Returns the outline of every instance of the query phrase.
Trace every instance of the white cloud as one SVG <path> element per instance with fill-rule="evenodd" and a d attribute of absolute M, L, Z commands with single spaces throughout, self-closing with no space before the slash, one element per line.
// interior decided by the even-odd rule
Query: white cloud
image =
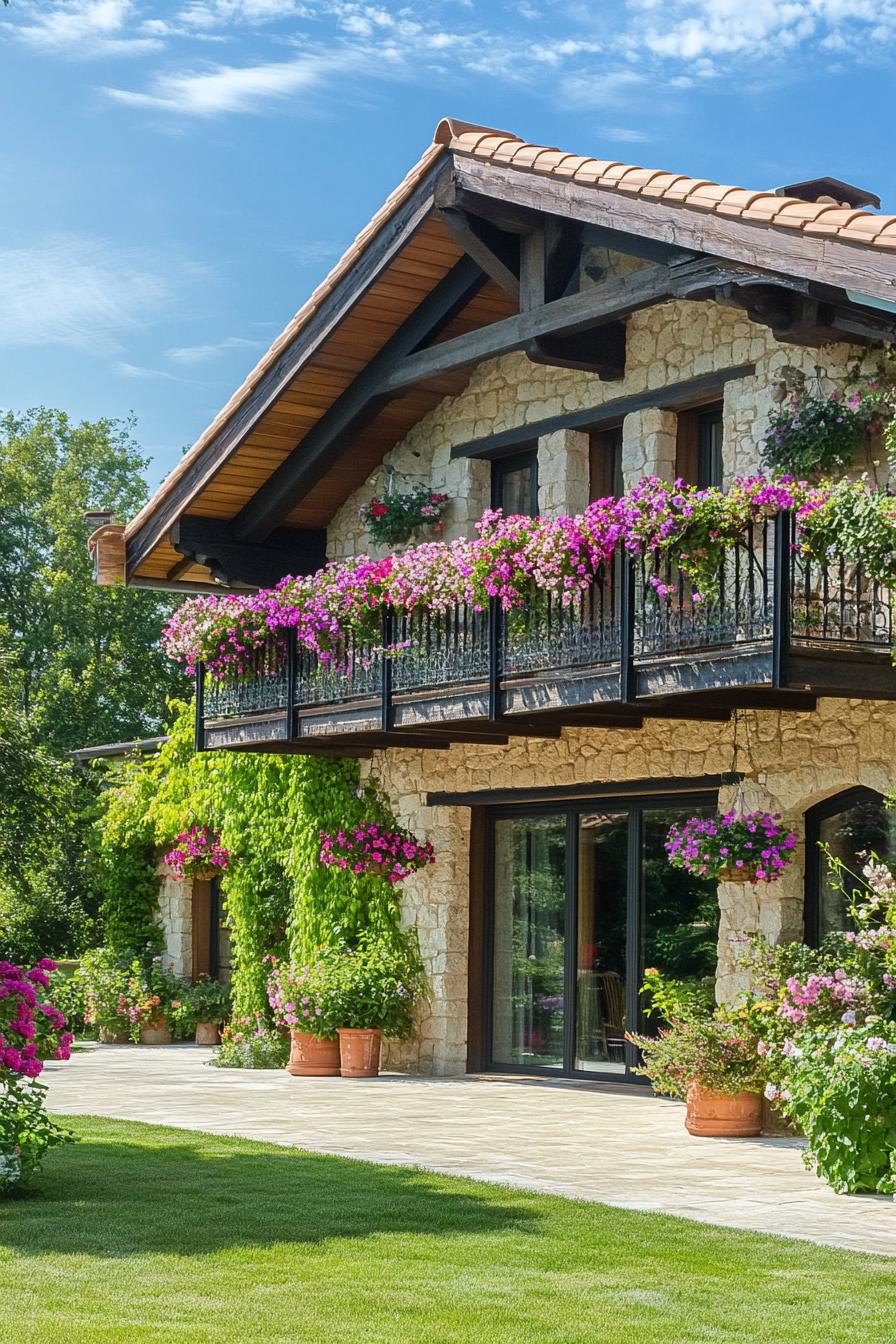
<path fill-rule="evenodd" d="M 146 53 L 157 50 L 161 45 L 158 36 L 151 33 L 141 34 L 130 29 L 137 17 L 133 0 L 57 0 L 50 7 L 39 11 L 28 11 L 33 16 L 26 22 L 11 29 L 20 39 L 45 52 L 80 57 Z"/>
<path fill-rule="evenodd" d="M 119 360 L 114 363 L 114 369 L 117 374 L 128 379 L 151 380 L 167 380 L 179 382 L 186 381 L 169 372 L 136 365 L 128 362 Z"/>
<path fill-rule="evenodd" d="M 217 65 L 203 70 L 160 74 L 153 79 L 148 92 L 109 88 L 104 91 L 116 101 L 127 105 L 203 117 L 230 112 L 254 111 L 273 99 L 281 99 L 312 90 L 341 65 L 326 55 L 308 55 L 285 62 L 274 62 L 252 66 Z"/>
<path fill-rule="evenodd" d="M 749 0 L 669 0 L 657 5 L 655 0 L 629 0 L 634 19 L 627 42 L 646 49 L 660 59 L 686 62 L 701 58 L 712 59 L 774 57 L 793 50 L 822 47 L 859 53 L 873 40 L 891 44 L 896 36 L 896 3 L 892 0 Z"/>
<path fill-rule="evenodd" d="M 632 128 L 622 127 L 612 127 L 604 130 L 601 135 L 608 140 L 625 143 L 643 143 L 648 141 L 651 137 L 643 131 Z"/>
<path fill-rule="evenodd" d="M 263 348 L 264 342 L 234 336 L 230 336 L 216 343 L 202 344 L 194 346 L 176 347 L 166 350 L 165 356 L 176 363 L 187 365 L 193 365 L 209 361 L 228 351 L 238 349 L 256 349 Z"/>
<path fill-rule="evenodd" d="M 28 247 L 0 249 L 0 345 L 8 347 L 27 345 L 63 345 L 109 352 L 119 349 L 119 335 L 138 327 L 170 298 L 170 288 L 160 263 L 156 269 L 144 255 L 118 248 L 109 241 L 74 235 L 60 235 Z"/>

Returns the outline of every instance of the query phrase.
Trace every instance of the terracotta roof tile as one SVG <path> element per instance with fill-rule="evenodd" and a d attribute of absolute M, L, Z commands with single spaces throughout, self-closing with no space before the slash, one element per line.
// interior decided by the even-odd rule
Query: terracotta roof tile
<path fill-rule="evenodd" d="M 896 217 L 880 216 L 818 203 L 817 213 L 813 214 L 814 204 L 791 197 L 781 197 L 767 191 L 755 191 L 613 161 L 605 162 L 528 144 L 513 137 L 511 153 L 508 145 L 494 158 L 520 168 L 532 167 L 537 171 L 604 188 L 640 194 L 647 199 L 677 204 L 755 223 L 835 236 L 844 240 L 889 247 L 892 232 L 879 223 Z M 470 148 L 470 128 L 467 124 L 442 121 L 437 140 L 457 152 L 483 157 L 482 149 Z M 454 137 L 447 137 L 444 128 L 450 125 L 463 126 L 464 132 Z"/>
<path fill-rule="evenodd" d="M 641 191 L 641 195 L 648 198 L 658 198 L 666 194 L 666 192 L 676 184 L 685 180 L 684 175 L 664 172 L 658 172 Z"/>

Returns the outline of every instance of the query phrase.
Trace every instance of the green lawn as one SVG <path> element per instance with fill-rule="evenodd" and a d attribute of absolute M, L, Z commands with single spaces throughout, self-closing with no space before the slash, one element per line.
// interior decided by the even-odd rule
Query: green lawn
<path fill-rule="evenodd" d="M 38 1191 L 0 1204 L 0 1342 L 42 1344 L 240 1341 L 292 1344 L 681 1344 L 728 1341 L 744 1344 L 857 1344 L 896 1338 L 896 1264 L 891 1260 L 537 1195 L 400 1168 L 380 1167 L 239 1140 L 85 1117 L 72 1122 L 82 1141 L 52 1155 Z M 601 1161 L 599 1140 L 583 1134 L 583 1161 Z"/>

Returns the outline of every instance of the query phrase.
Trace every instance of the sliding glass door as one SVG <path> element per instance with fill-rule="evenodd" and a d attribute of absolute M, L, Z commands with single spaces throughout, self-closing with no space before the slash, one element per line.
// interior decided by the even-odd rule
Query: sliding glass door
<path fill-rule="evenodd" d="M 715 885 L 670 868 L 663 845 L 670 824 L 715 807 L 706 796 L 662 803 L 646 800 L 508 811 L 494 815 L 491 822 L 491 906 L 487 929 L 486 997 L 490 1064 L 494 1067 L 628 1078 L 637 1058 L 624 1033 L 646 1027 L 639 992 L 645 966 L 655 966 L 683 980 L 711 977 L 715 968 L 718 909 Z"/>

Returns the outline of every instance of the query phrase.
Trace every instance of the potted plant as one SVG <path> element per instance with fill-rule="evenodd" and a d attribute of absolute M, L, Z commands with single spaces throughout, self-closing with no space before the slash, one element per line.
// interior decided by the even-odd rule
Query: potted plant
<path fill-rule="evenodd" d="M 403 493 L 389 491 L 382 497 L 376 496 L 359 508 L 359 517 L 374 543 L 390 545 L 407 541 L 414 531 L 427 526 L 438 536 L 444 531 L 443 515 L 450 496 L 422 485 Z"/>
<path fill-rule="evenodd" d="M 337 998 L 336 993 L 338 958 L 341 954 L 335 949 L 323 949 L 305 965 L 282 964 L 273 955 L 267 959 L 271 966 L 267 987 L 268 999 L 277 1025 L 290 1033 L 291 1046 L 287 1070 L 293 1076 L 338 1076 L 340 1072 L 340 1049 L 336 1031 Z"/>
<path fill-rule="evenodd" d="M 230 1012 L 230 992 L 227 986 L 202 974 L 185 992 L 181 999 L 171 1001 L 169 1015 L 177 1037 L 186 1039 L 192 1036 L 198 1046 L 217 1046 L 220 1040 L 219 1028 Z"/>
<path fill-rule="evenodd" d="M 333 965 L 334 1015 L 340 1024 L 338 1030 L 342 1076 L 353 1078 L 376 1076 L 379 1071 L 382 1036 L 406 1040 L 412 1032 L 414 1002 L 426 992 L 426 986 L 416 938 L 408 933 L 394 933 L 388 938 L 369 933 L 362 936 L 356 947 L 342 951 Z"/>
<path fill-rule="evenodd" d="M 193 826 L 176 837 L 177 845 L 164 855 L 164 860 L 170 867 L 174 876 L 180 880 L 212 879 L 229 866 L 230 852 L 220 845 L 220 838 L 217 832 L 206 827 Z"/>
<path fill-rule="evenodd" d="M 761 1133 L 763 1078 L 756 1040 L 743 1013 L 734 1013 L 724 1007 L 708 1008 L 700 995 L 670 992 L 670 983 L 655 972 L 649 972 L 646 985 L 667 1019 L 655 1037 L 627 1032 L 625 1037 L 641 1051 L 642 1064 L 636 1071 L 649 1079 L 655 1091 L 686 1101 L 685 1125 L 689 1133 L 703 1137 L 750 1137 Z"/>
<path fill-rule="evenodd" d="M 674 824 L 667 833 L 665 848 L 670 864 L 693 875 L 722 881 L 749 882 L 776 880 L 792 860 L 792 851 L 796 844 L 796 835 L 782 828 L 780 815 L 757 811 L 745 814 L 730 811 L 719 817 L 692 817 L 681 825 Z"/>
<path fill-rule="evenodd" d="M 322 865 L 346 870 L 358 875 L 371 873 L 380 876 L 394 884 L 405 879 L 412 873 L 435 861 L 433 846 L 428 842 L 421 842 L 408 831 L 398 829 L 390 830 L 374 822 L 362 822 L 357 826 L 331 834 L 324 831 L 320 832 L 321 847 L 318 858 Z"/>
<path fill-rule="evenodd" d="M 173 1042 L 173 1015 L 178 1012 L 188 991 L 184 982 L 172 974 L 171 966 L 164 970 L 161 957 L 156 956 L 146 970 L 138 958 L 133 961 L 127 987 L 128 1015 L 131 1026 L 131 1040 L 142 1045 L 165 1045 Z"/>

